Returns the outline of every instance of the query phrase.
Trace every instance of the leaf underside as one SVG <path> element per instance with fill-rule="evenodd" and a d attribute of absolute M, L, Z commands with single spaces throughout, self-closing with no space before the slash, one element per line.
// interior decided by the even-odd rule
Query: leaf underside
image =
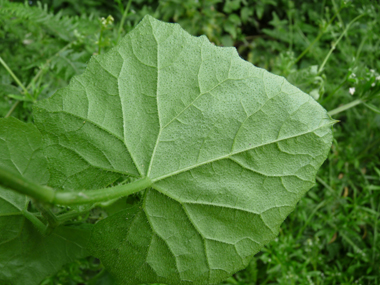
<path fill-rule="evenodd" d="M 89 255 L 83 244 L 86 244 L 86 231 L 79 229 L 60 227 L 49 236 L 43 236 L 22 213 L 28 210 L 29 198 L 10 190 L 0 187 L 0 284 L 29 285 L 39 284 L 46 276 L 56 273 L 64 264 Z M 46 158 L 42 155 L 42 138 L 35 126 L 21 122 L 13 118 L 0 119 L 0 165 L 17 174 L 21 175 L 37 183 L 46 184 L 49 177 Z"/>
<path fill-rule="evenodd" d="M 34 110 L 36 124 L 45 137 L 46 145 L 44 151 L 49 161 L 50 177 L 48 185 L 56 187 L 70 189 L 103 187 L 123 176 L 149 177 L 154 185 L 146 190 L 142 205 L 132 210 L 120 212 L 98 223 L 93 234 L 93 251 L 120 284 L 135 284 L 159 282 L 169 284 L 215 284 L 246 266 L 253 255 L 278 234 L 280 225 L 306 191 L 313 186 L 317 170 L 326 158 L 332 141 L 331 120 L 324 109 L 308 95 L 288 83 L 284 78 L 273 75 L 241 59 L 234 48 L 215 47 L 204 37 L 192 37 L 175 24 L 162 23 L 147 15 L 139 25 L 109 52 L 92 58 L 85 73 L 72 79 L 69 86 L 57 92 L 52 98 L 38 103 Z"/>

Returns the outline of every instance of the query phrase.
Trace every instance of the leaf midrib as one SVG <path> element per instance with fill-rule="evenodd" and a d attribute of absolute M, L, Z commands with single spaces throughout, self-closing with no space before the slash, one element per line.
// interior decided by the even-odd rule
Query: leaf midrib
<path fill-rule="evenodd" d="M 287 137 L 280 139 L 275 140 L 270 142 L 258 145 L 239 151 L 232 152 L 226 155 L 221 156 L 216 158 L 205 161 L 201 163 L 190 166 L 174 172 L 155 178 L 151 178 L 152 183 L 154 183 L 169 177 L 179 174 L 198 167 L 206 164 L 225 159 L 227 159 L 234 155 L 238 154 L 255 149 L 261 147 L 275 143 L 294 138 L 312 133 L 320 129 L 330 126 L 334 124 L 334 122 L 330 122 L 312 130 L 299 134 L 292 136 Z"/>
<path fill-rule="evenodd" d="M 160 138 L 163 130 L 178 118 L 182 114 L 189 108 L 201 97 L 206 94 L 208 94 L 212 91 L 226 82 L 232 80 L 236 81 L 240 81 L 259 77 L 251 76 L 244 78 L 235 79 L 229 77 L 230 70 L 229 70 L 227 78 L 219 82 L 214 86 L 208 90 L 200 93 L 184 108 L 173 117 L 169 122 L 162 126 L 161 121 L 159 109 L 159 98 L 158 94 L 159 80 L 159 72 L 160 68 L 159 57 L 159 42 L 154 33 L 152 24 L 149 20 L 152 30 L 152 34 L 157 44 L 157 63 L 156 67 L 157 71 L 156 96 L 157 113 L 159 125 L 159 130 L 155 144 L 152 153 L 147 172 L 146 176 L 149 177 L 150 175 L 157 148 L 159 144 Z M 231 55 L 231 60 L 230 67 L 231 69 L 233 55 Z M 201 53 L 204 42 L 203 40 L 201 48 Z M 202 64 L 201 61 L 200 68 Z M 199 78 L 199 72 L 198 75 Z"/>

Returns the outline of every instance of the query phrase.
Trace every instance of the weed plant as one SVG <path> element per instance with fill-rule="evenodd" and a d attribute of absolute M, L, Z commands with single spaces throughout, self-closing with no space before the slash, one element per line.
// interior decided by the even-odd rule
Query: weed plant
<path fill-rule="evenodd" d="M 227 0 L 183 0 L 91 1 L 51 1 L 20 3 L 13 1 L 0 0 L 0 117 L 14 116 L 25 121 L 32 121 L 31 106 L 37 101 L 51 96 L 57 89 L 66 86 L 71 76 L 82 73 L 91 55 L 104 52 L 116 44 L 121 37 L 135 26 L 146 13 L 159 19 L 180 23 L 184 29 L 195 35 L 206 34 L 216 45 L 235 46 L 243 57 L 258 66 L 285 77 L 292 83 L 312 96 L 327 109 L 332 117 L 340 121 L 334 128 L 334 140 L 329 157 L 318 174 L 316 186 L 309 191 L 283 225 L 279 237 L 253 258 L 249 267 L 228 279 L 225 284 L 380 284 L 380 55 L 380 6 L 376 1 L 364 0 L 353 1 Z M 114 284 L 95 258 L 88 258 L 65 266 L 59 273 L 46 279 L 42 284 Z M 102 212 L 92 211 L 90 215 L 82 218 L 95 221 L 102 217 Z"/>

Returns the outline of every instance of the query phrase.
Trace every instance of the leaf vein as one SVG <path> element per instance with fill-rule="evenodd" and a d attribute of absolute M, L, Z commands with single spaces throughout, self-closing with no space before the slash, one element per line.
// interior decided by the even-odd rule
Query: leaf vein
<path fill-rule="evenodd" d="M 206 164 L 225 159 L 229 158 L 234 155 L 238 154 L 251 150 L 268 145 L 282 141 L 302 136 L 307 134 L 312 133 L 318 130 L 332 125 L 334 123 L 330 123 L 323 125 L 316 128 L 312 130 L 295 135 L 277 140 L 272 141 L 258 145 L 239 151 L 233 152 L 226 155 L 221 156 L 214 159 L 211 159 L 195 165 L 190 166 L 168 174 L 155 178 L 152 179 L 152 182 L 157 182 L 164 179 L 184 172 L 201 166 Z"/>

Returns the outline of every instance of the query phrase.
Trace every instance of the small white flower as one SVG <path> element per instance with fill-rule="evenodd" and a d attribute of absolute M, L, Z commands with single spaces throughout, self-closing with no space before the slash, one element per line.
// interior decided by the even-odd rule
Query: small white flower
<path fill-rule="evenodd" d="M 373 83 L 372 82 L 371 87 L 373 87 L 377 84 Z"/>
<path fill-rule="evenodd" d="M 380 76 L 378 76 L 377 75 L 376 80 L 380 80 Z"/>
<path fill-rule="evenodd" d="M 354 94 L 356 89 L 354 88 L 356 87 L 353 87 L 349 88 L 349 92 L 352 96 Z"/>

